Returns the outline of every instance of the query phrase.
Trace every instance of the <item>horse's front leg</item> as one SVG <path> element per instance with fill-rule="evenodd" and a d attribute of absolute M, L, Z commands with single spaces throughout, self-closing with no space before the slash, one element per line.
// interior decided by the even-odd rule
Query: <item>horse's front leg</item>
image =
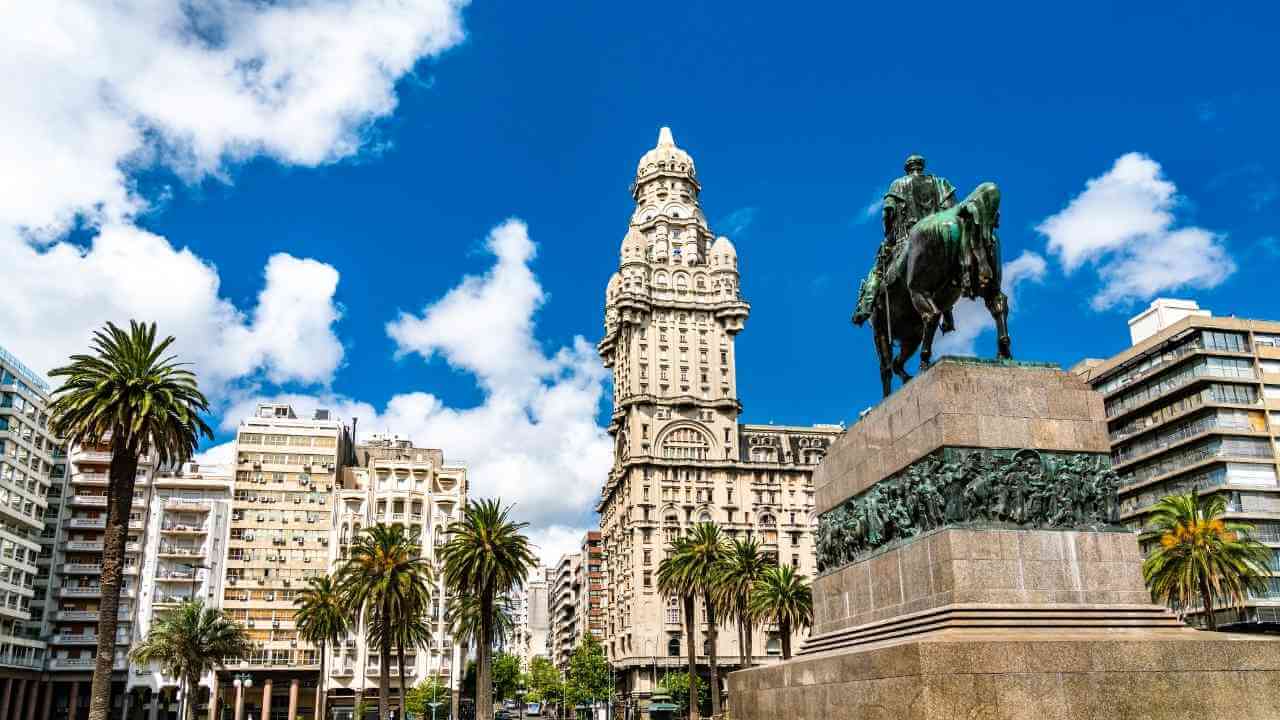
<path fill-rule="evenodd" d="M 905 365 L 907 361 L 920 345 L 920 337 L 916 335 L 901 338 L 900 347 L 900 351 L 893 364 L 893 369 L 904 384 L 911 380 L 912 376 L 905 371 Z"/>
<path fill-rule="evenodd" d="M 988 292 L 984 297 L 984 301 L 996 325 L 997 335 L 997 357 L 1001 359 L 1011 359 L 1011 339 L 1008 332 L 1008 303 L 1006 295 L 997 288 L 993 288 L 993 292 Z"/>
<path fill-rule="evenodd" d="M 931 366 L 932 352 L 932 344 L 939 326 L 941 320 L 941 316 L 935 316 L 924 326 L 922 345 L 921 344 L 919 367 L 922 372 Z"/>
<path fill-rule="evenodd" d="M 913 289 L 911 289 L 911 300 L 921 319 L 923 327 L 923 342 L 921 352 L 920 367 L 922 371 L 928 368 L 931 360 L 932 350 L 932 344 L 942 313 L 930 293 Z"/>
<path fill-rule="evenodd" d="M 893 373 L 892 368 L 893 352 L 892 341 L 883 324 L 876 321 L 873 325 L 873 337 L 880 365 L 880 376 L 882 384 L 883 396 L 888 397 L 892 391 L 892 381 Z"/>

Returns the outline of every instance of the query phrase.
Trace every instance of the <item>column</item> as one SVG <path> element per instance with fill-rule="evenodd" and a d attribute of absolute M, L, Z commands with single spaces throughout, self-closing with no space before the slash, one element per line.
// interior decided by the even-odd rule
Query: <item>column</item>
<path fill-rule="evenodd" d="M 54 679 L 50 678 L 45 686 L 44 696 L 42 705 L 43 709 L 43 716 L 44 720 L 51 720 L 53 704 L 52 692 L 54 683 Z"/>
<path fill-rule="evenodd" d="M 25 678 L 18 679 L 18 691 L 13 704 L 15 720 L 21 716 L 24 706 L 23 704 L 28 686 L 32 680 Z"/>
<path fill-rule="evenodd" d="M 4 679 L 4 687 L 2 695 L 0 698 L 0 720 L 7 720 L 13 685 L 18 679 L 13 677 Z"/>
<path fill-rule="evenodd" d="M 218 717 L 217 708 L 220 687 L 219 680 L 215 671 L 210 694 L 209 703 L 208 720 L 217 720 Z"/>
<path fill-rule="evenodd" d="M 71 682 L 71 692 L 69 700 L 69 707 L 68 720 L 78 720 L 78 708 L 80 681 L 76 680 Z"/>
<path fill-rule="evenodd" d="M 299 678 L 293 678 L 290 683 L 288 713 L 287 720 L 296 720 L 298 699 L 300 683 Z M 263 720 L 269 720 L 267 717 Z"/>
<path fill-rule="evenodd" d="M 258 720 L 270 720 L 271 715 L 272 685 L 272 680 L 269 676 L 263 682 L 261 710 L 261 718 Z"/>
<path fill-rule="evenodd" d="M 33 679 L 31 682 L 30 698 L 27 705 L 27 711 L 25 716 L 25 720 L 35 720 L 36 710 L 38 703 L 41 685 L 39 679 Z M 47 700 L 49 688 L 52 684 L 52 680 L 45 680 L 45 695 Z"/>
<path fill-rule="evenodd" d="M 150 704 L 148 711 L 148 720 L 157 720 L 160 702 L 160 692 L 152 692 Z"/>
<path fill-rule="evenodd" d="M 123 720 L 129 720 L 131 709 L 132 700 L 134 693 L 126 691 L 123 696 L 122 711 L 122 716 Z"/>
<path fill-rule="evenodd" d="M 236 687 L 234 720 L 243 720 L 244 695 L 244 689 L 242 684 L 237 684 Z"/>

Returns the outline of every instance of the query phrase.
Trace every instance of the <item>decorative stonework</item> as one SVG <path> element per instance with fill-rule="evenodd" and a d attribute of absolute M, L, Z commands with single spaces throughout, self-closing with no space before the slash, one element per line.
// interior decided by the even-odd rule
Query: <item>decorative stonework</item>
<path fill-rule="evenodd" d="M 817 533 L 818 568 L 821 573 L 854 561 L 887 544 L 944 526 L 1079 530 L 1111 529 L 1119 523 L 1116 496 L 1118 481 L 1107 455 L 1098 453 L 947 447 L 928 455 L 820 516 Z"/>

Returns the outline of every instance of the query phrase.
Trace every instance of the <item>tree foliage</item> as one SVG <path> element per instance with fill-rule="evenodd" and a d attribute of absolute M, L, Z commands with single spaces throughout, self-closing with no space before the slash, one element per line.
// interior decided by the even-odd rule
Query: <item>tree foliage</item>
<path fill-rule="evenodd" d="M 186 689 L 193 692 L 204 673 L 247 656 L 250 651 L 248 635 L 243 627 L 229 618 L 219 609 L 206 607 L 199 599 L 184 603 L 175 609 L 162 614 L 151 627 L 146 637 L 130 651 L 130 660 L 143 665 L 156 663 L 165 674 L 178 677 Z M 195 702 L 186 702 L 186 720 L 193 718 Z"/>
<path fill-rule="evenodd" d="M 813 605 L 811 589 L 804 575 L 796 573 L 789 564 L 778 567 L 769 567 L 755 584 L 749 602 L 749 608 L 752 615 L 760 621 L 777 623 L 785 660 L 791 658 L 791 634 L 796 630 L 809 627 L 813 619 Z"/>
<path fill-rule="evenodd" d="M 517 691 L 521 688 L 521 670 L 519 657 L 511 653 L 499 652 L 493 660 L 493 695 L 498 700 L 515 699 Z"/>
<path fill-rule="evenodd" d="M 536 656 L 531 660 L 527 683 L 530 701 L 554 702 L 559 699 L 563 691 L 563 679 L 561 673 L 547 657 Z M 536 692 L 536 698 L 532 694 Z"/>
<path fill-rule="evenodd" d="M 416 718 L 431 718 L 433 713 L 429 703 L 434 702 L 443 703 L 436 707 L 434 716 L 438 719 L 450 717 L 451 692 L 449 687 L 437 677 L 432 676 L 425 679 L 409 690 L 406 696 L 406 710 Z"/>
<path fill-rule="evenodd" d="M 331 575 L 307 578 L 305 588 L 300 591 L 294 601 L 294 618 L 299 638 L 319 647 L 319 680 L 325 677 L 328 648 L 342 641 L 346 636 L 351 625 L 349 613 L 343 604 L 339 593 Z M 323 681 L 317 684 L 316 698 L 317 716 L 325 717 L 324 704 L 326 697 L 322 691 Z"/>
<path fill-rule="evenodd" d="M 575 705 L 579 703 L 605 700 L 610 697 L 613 687 L 603 646 L 594 635 L 587 633 L 575 649 L 571 657 L 568 672 L 567 683 L 571 702 Z"/>
<path fill-rule="evenodd" d="M 1143 564 L 1143 576 L 1155 600 L 1175 606 L 1184 612 L 1200 602 L 1209 629 L 1216 629 L 1214 610 L 1216 604 L 1240 606 L 1251 592 L 1265 592 L 1267 569 L 1271 556 L 1271 550 L 1251 537 L 1252 525 L 1223 519 L 1227 502 L 1222 494 L 1200 495 L 1194 490 L 1189 493 L 1164 497 L 1154 507 L 1141 540 L 1158 542 Z"/>
<path fill-rule="evenodd" d="M 673 703 L 677 705 L 684 711 L 689 708 L 689 698 L 690 676 L 685 673 L 669 673 L 665 673 L 659 684 L 660 688 L 665 690 L 671 697 Z M 697 690 L 699 714 L 704 715 L 710 714 L 710 695 L 707 685 L 694 675 L 693 681 Z"/>

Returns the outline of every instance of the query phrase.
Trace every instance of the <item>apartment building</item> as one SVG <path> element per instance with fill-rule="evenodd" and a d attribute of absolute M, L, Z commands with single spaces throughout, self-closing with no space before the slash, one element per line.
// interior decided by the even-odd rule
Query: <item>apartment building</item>
<path fill-rule="evenodd" d="M 316 410 L 311 417 L 300 418 L 288 404 L 264 403 L 239 424 L 235 448 L 235 465 L 222 605 L 230 617 L 245 624 L 253 647 L 250 657 L 219 679 L 217 697 L 234 698 L 233 676 L 243 674 L 253 681 L 241 694 L 245 713 L 255 718 L 271 719 L 275 711 L 287 708 L 288 717 L 312 716 L 319 663 L 318 649 L 299 639 L 293 618 L 293 599 L 308 577 L 326 574 L 334 557 L 331 541 L 338 476 L 351 454 L 351 437 L 348 429 L 325 409 Z M 179 558 L 192 549 L 193 541 L 173 534 L 164 540 Z M 182 593 L 180 586 L 164 592 Z"/>
<path fill-rule="evenodd" d="M 581 575 L 582 557 L 581 552 L 572 552 L 562 556 L 555 569 L 555 573 L 550 592 L 550 627 L 549 656 L 553 663 L 562 670 L 567 669 L 578 636 L 579 624 L 580 595 L 582 591 L 582 579 Z"/>
<path fill-rule="evenodd" d="M 433 675 L 452 688 L 460 687 L 462 664 L 461 649 L 450 634 L 444 611 L 449 597 L 436 553 L 447 539 L 447 526 L 459 518 L 469 491 L 465 467 L 446 464 L 442 450 L 415 447 L 410 439 L 374 434 L 365 442 L 355 446 L 351 466 L 343 468 L 335 500 L 336 508 L 331 563 L 346 558 L 351 540 L 364 528 L 376 523 L 400 524 L 422 539 L 422 553 L 437 569 L 430 613 L 432 638 L 424 650 L 406 648 L 406 681 L 410 687 Z M 348 720 L 362 691 L 369 702 L 374 701 L 382 672 L 389 673 L 393 693 L 399 690 L 399 665 L 394 653 L 390 668 L 381 668 L 379 654 L 365 644 L 363 628 L 358 626 L 342 645 L 332 648 L 326 688 L 336 720 Z"/>
<path fill-rule="evenodd" d="M 52 557 L 44 554 L 43 533 L 51 484 L 64 482 L 66 472 L 66 454 L 63 444 L 49 433 L 47 405 L 50 388 L 45 380 L 0 346 L 0 688 L 6 697 L 24 697 L 33 705 L 43 687 L 39 673 L 46 659 L 46 643 L 42 641 L 41 625 Z"/>
<path fill-rule="evenodd" d="M 729 239 L 711 232 L 700 202 L 701 185 L 691 155 L 676 145 L 669 129 L 661 129 L 657 144 L 640 158 L 630 189 L 635 205 L 620 247 L 619 265 L 606 284 L 603 337 L 597 346 L 604 363 L 613 373 L 613 407 L 609 430 L 615 441 L 614 464 L 602 487 L 599 510 L 606 590 L 603 600 L 605 649 L 617 673 L 618 690 L 632 711 L 642 709 L 660 675 L 659 668 L 678 668 L 684 661 L 681 601 L 657 592 L 657 569 L 673 539 L 697 522 L 715 522 L 729 537 L 757 538 L 779 563 L 790 563 L 811 577 L 816 571 L 813 471 L 842 427 L 832 425 L 786 426 L 742 424 L 736 372 L 738 334 L 743 331 L 752 307 L 741 294 L 737 249 Z M 754 639 L 755 665 L 777 661 L 781 643 L 776 628 L 761 628 Z M 739 658 L 737 631 L 724 619 L 716 649 L 721 665 L 732 670 Z M 696 656 L 705 669 L 708 649 L 700 641 Z M 698 622 L 705 622 L 705 611 L 699 602 Z"/>
<path fill-rule="evenodd" d="M 179 469 L 159 469 L 153 476 L 144 535 L 134 640 L 144 638 L 160 615 L 191 599 L 199 599 L 208 606 L 221 607 L 223 583 L 232 510 L 233 476 L 230 466 L 187 464 Z M 148 699 L 157 698 L 163 689 L 178 686 L 178 679 L 162 673 L 157 666 L 135 665 L 131 667 L 126 684 L 128 690 Z M 207 713 L 207 698 L 213 686 L 213 674 L 201 678 L 201 690 L 197 692 L 196 713 Z"/>
<path fill-rule="evenodd" d="M 528 576 L 524 592 L 526 609 L 525 657 L 530 663 L 534 657 L 549 658 L 549 648 L 551 624 L 550 619 L 550 603 L 549 592 L 553 569 L 538 565 Z"/>
<path fill-rule="evenodd" d="M 1280 322 L 1215 316 L 1192 301 L 1159 299 L 1129 321 L 1132 346 L 1107 360 L 1085 360 L 1073 368 L 1104 396 L 1114 467 L 1120 476 L 1119 505 L 1123 521 L 1139 530 L 1154 503 L 1164 496 L 1193 490 L 1225 494 L 1229 517 L 1255 524 L 1259 540 L 1274 548 L 1268 591 L 1250 598 L 1243 609 L 1216 610 L 1217 626 L 1244 629 L 1280 626 L 1280 454 L 1276 451 L 1280 430 Z"/>

